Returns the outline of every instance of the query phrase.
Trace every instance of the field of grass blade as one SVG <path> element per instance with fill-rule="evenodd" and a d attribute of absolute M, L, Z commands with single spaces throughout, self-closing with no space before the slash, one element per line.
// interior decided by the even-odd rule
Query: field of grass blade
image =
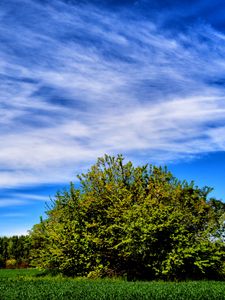
<path fill-rule="evenodd" d="M 185 299 L 190 300 L 194 299 L 225 300 L 225 283 L 213 281 L 194 281 L 174 283 L 175 282 L 128 282 L 121 280 L 98 280 L 76 279 L 46 276 L 41 276 L 41 273 L 36 270 L 0 270 L 0 299 L 3 300 L 49 300 L 55 299 L 59 300 L 63 299 L 68 300 L 72 299 L 81 300 L 135 300 L 142 299 L 161 300 L 166 299 L 181 300 Z"/>

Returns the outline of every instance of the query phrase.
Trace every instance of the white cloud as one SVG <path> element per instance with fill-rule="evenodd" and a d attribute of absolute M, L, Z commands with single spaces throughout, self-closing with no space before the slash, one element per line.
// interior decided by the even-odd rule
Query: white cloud
<path fill-rule="evenodd" d="M 32 202 L 40 201 L 41 202 L 48 202 L 50 199 L 50 197 L 45 195 L 36 194 L 32 194 L 19 192 L 10 192 L 10 198 L 0 198 L 0 208 L 10 207 L 14 207 L 28 205 Z M 5 213 L 4 213 L 0 215 L 5 215 Z M 5 186 L 7 187 L 7 183 Z"/>
<path fill-rule="evenodd" d="M 27 217 L 27 214 L 15 212 L 10 212 L 12 213 L 5 213 L 1 214 L 1 217 L 10 218 L 20 218 Z"/>
<path fill-rule="evenodd" d="M 0 236 L 8 236 L 6 237 L 16 236 L 27 235 L 28 233 L 28 232 L 27 228 L 26 228 L 22 226 L 17 226 L 17 228 L 15 228 L 14 226 L 12 227 L 5 228 L 4 233 L 3 235 L 1 232 Z"/>
<path fill-rule="evenodd" d="M 26 204 L 27 202 L 23 200 L 13 199 L 0 199 L 0 208 L 7 207 L 11 207 L 11 206 L 15 207 L 16 206 L 20 206 Z"/>
<path fill-rule="evenodd" d="M 225 122 L 225 95 L 223 85 L 218 84 L 223 78 L 225 71 L 225 36 L 209 27 L 197 27 L 184 34 L 168 37 L 151 22 L 127 17 L 121 14 L 107 14 L 89 6 L 83 7 L 63 5 L 56 1 L 55 5 L 43 7 L 37 4 L 25 1 L 31 10 L 35 8 L 40 15 L 40 25 L 32 25 L 28 27 L 15 19 L 13 23 L 2 23 L 0 33 L 9 40 L 0 50 L 0 71 L 3 76 L 0 94 L 0 122 L 1 126 L 0 133 L 1 148 L 0 155 L 0 186 L 5 187 L 52 182 L 67 182 L 85 166 L 104 153 L 123 153 L 129 156 L 146 156 L 154 161 L 163 161 L 174 160 L 213 151 L 225 151 L 224 128 L 221 124 Z M 16 43 L 17 51 L 12 51 L 9 43 Z M 208 41 L 202 42 L 201 38 L 207 36 Z M 43 28 L 42 21 L 47 22 Z M 211 49 L 215 45 L 215 52 Z"/>
<path fill-rule="evenodd" d="M 50 200 L 50 198 L 44 195 L 35 194 L 23 193 L 15 193 L 10 195 L 14 196 L 12 197 L 23 199 L 27 201 L 42 201 L 46 202 Z"/>

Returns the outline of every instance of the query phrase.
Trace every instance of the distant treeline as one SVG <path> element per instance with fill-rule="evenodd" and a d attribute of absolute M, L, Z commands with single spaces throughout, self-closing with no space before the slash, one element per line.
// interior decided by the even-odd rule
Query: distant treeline
<path fill-rule="evenodd" d="M 25 268 L 29 266 L 30 260 L 31 238 L 28 236 L 14 236 L 10 237 L 0 237 L 0 268 Z"/>

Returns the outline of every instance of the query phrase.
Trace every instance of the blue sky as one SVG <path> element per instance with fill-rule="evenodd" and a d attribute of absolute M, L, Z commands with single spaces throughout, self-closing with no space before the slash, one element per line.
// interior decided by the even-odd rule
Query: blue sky
<path fill-rule="evenodd" d="M 193 180 L 200 186 L 208 185 L 214 187 L 213 195 L 220 199 L 225 199 L 223 182 L 225 177 L 225 26 L 224 18 L 225 8 L 224 1 L 152 1 L 148 0 L 134 1 L 17 0 L 0 0 L 0 129 L 0 235 L 23 234 L 36 223 L 45 210 L 45 203 L 59 190 L 76 180 L 76 174 L 87 170 L 103 153 L 114 154 L 121 153 L 136 164 L 149 163 L 165 165 L 179 178 Z"/>

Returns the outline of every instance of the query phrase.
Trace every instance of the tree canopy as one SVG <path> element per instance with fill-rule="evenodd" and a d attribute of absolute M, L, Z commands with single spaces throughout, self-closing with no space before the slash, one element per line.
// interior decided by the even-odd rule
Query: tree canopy
<path fill-rule="evenodd" d="M 31 238 L 33 249 L 32 257 L 34 265 L 73 276 L 86 276 L 90 278 L 108 276 L 123 276 L 129 279 L 180 279 L 223 278 L 225 271 L 224 261 L 225 257 L 224 230 L 225 203 L 215 199 L 207 199 L 211 189 L 207 187 L 199 188 L 193 182 L 181 181 L 176 178 L 165 168 L 149 165 L 135 166 L 130 162 L 125 163 L 121 154 L 116 157 L 105 155 L 94 164 L 87 173 L 79 175 L 79 184 L 77 188 L 71 183 L 70 189 L 58 192 L 47 212 L 47 218 L 34 226 L 31 232 Z"/>

